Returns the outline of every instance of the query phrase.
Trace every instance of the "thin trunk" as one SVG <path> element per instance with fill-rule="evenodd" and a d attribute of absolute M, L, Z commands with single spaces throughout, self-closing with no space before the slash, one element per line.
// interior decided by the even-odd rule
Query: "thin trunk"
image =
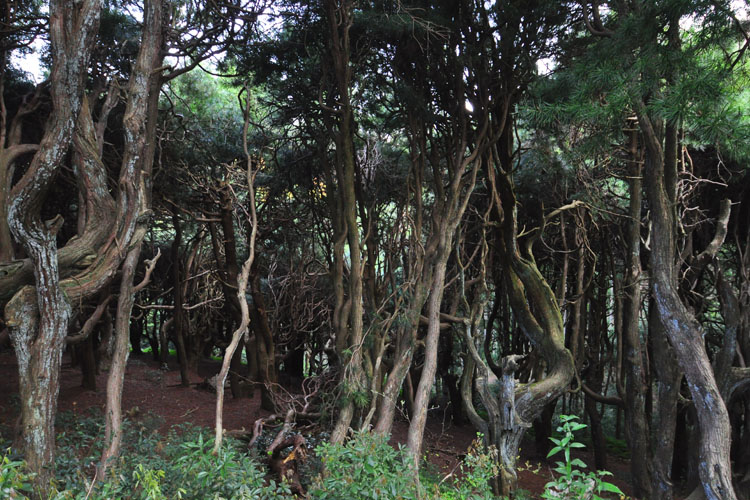
<path fill-rule="evenodd" d="M 114 329 L 115 341 L 115 347 L 107 383 L 107 396 L 105 416 L 105 424 L 104 449 L 97 473 L 98 477 L 104 478 L 111 460 L 118 457 L 122 438 L 122 407 L 121 402 L 125 371 L 129 354 L 129 348 L 128 336 L 130 324 L 130 316 L 134 300 L 133 279 L 140 256 L 140 244 L 134 248 L 128 252 L 122 267 L 122 275 L 117 305 L 117 312 Z"/>
<path fill-rule="evenodd" d="M 81 387 L 90 391 L 96 391 L 96 363 L 93 336 L 89 335 L 82 343 L 76 346 L 79 356 L 82 375 L 82 380 Z"/>
<path fill-rule="evenodd" d="M 428 287 L 434 270 L 430 265 L 425 268 L 424 263 L 432 260 L 433 251 L 427 256 L 413 250 L 408 258 L 403 258 L 409 270 L 409 278 L 412 282 L 412 298 L 404 308 L 403 317 L 408 318 L 408 322 L 400 324 L 395 330 L 396 347 L 393 364 L 384 386 L 382 400 L 379 407 L 375 432 L 382 435 L 390 435 L 401 390 L 407 393 L 405 399 L 411 415 L 413 399 L 412 390 L 403 387 L 406 379 L 411 387 L 409 373 L 413 357 L 416 350 L 420 316 L 428 294 Z M 411 163 L 411 175 L 413 179 L 411 189 L 407 189 L 407 198 L 411 196 L 414 204 L 413 219 L 410 234 L 410 248 L 421 248 L 423 207 L 422 200 L 426 147 L 422 128 L 417 125 L 414 115 L 409 113 L 409 144 Z"/>
<path fill-rule="evenodd" d="M 643 359 L 643 346 L 641 339 L 639 318 L 642 298 L 640 249 L 641 243 L 642 171 L 638 148 L 638 135 L 633 131 L 630 144 L 629 195 L 630 202 L 625 233 L 627 240 L 627 253 L 625 275 L 623 280 L 622 315 L 622 346 L 625 384 L 623 397 L 625 401 L 625 421 L 626 437 L 633 457 L 642 457 L 643 460 L 631 460 L 631 470 L 635 496 L 647 499 L 653 498 L 652 492 L 653 476 L 651 453 L 649 442 L 650 431 L 646 414 L 646 400 L 648 381 Z"/>
<path fill-rule="evenodd" d="M 177 350 L 182 386 L 187 387 L 190 383 L 188 369 L 187 349 L 185 339 L 185 328 L 187 323 L 185 315 L 182 279 L 180 251 L 182 236 L 182 230 L 178 214 L 175 212 L 172 217 L 175 234 L 172 245 L 171 254 L 174 301 L 173 319 L 173 330 L 175 342 Z"/>
<path fill-rule="evenodd" d="M 253 160 L 248 150 L 249 107 L 246 103 L 244 110 L 243 147 L 246 161 L 248 193 L 249 198 L 251 235 L 248 244 L 248 256 L 242 267 L 237 279 L 237 298 L 240 308 L 240 322 L 237 328 L 233 333 L 231 341 L 225 352 L 221 369 L 216 380 L 217 393 L 215 419 L 215 438 L 212 452 L 215 456 L 220 449 L 223 437 L 223 412 L 224 386 L 232 357 L 242 337 L 247 335 L 250 319 L 246 293 L 249 277 L 255 256 L 255 248 L 258 226 L 254 182 L 256 173 L 252 167 Z"/>
<path fill-rule="evenodd" d="M 589 374 L 586 380 L 588 386 L 598 393 L 606 395 L 606 389 L 604 385 L 604 353 L 602 347 L 602 335 L 607 335 L 606 312 L 606 293 L 604 289 L 604 283 L 597 283 L 598 296 L 589 302 L 590 313 L 584 316 L 588 316 L 587 328 L 589 369 Z M 597 406 L 597 402 L 588 394 L 585 397 L 584 407 L 589 421 L 589 428 L 594 449 L 596 470 L 608 470 L 607 463 L 606 444 L 603 431 L 602 418 Z"/>
<path fill-rule="evenodd" d="M 362 300 L 363 292 L 360 230 L 357 220 L 357 203 L 355 185 L 356 156 L 353 140 L 355 129 L 353 110 L 349 97 L 349 87 L 351 83 L 350 50 L 349 31 L 352 25 L 354 10 L 352 2 L 344 2 L 340 5 L 334 0 L 328 0 L 326 4 L 329 29 L 331 58 L 338 95 L 339 104 L 338 127 L 335 138 L 336 150 L 337 182 L 342 203 L 341 207 L 349 248 L 349 260 L 350 268 L 348 289 L 349 319 L 348 339 L 344 350 L 338 351 L 345 365 L 343 381 L 345 390 L 344 403 L 331 435 L 331 443 L 340 443 L 344 440 L 353 418 L 355 409 L 355 400 L 360 392 L 366 391 L 365 376 L 362 363 L 363 321 L 363 307 Z"/>
<path fill-rule="evenodd" d="M 447 263 L 452 237 L 449 231 L 454 228 L 445 228 L 444 239 L 441 243 L 443 250 L 435 267 L 429 298 L 427 302 L 428 312 L 428 324 L 424 350 L 425 354 L 423 368 L 414 398 L 414 414 L 412 414 L 407 437 L 407 445 L 414 469 L 418 470 L 422 454 L 423 435 L 426 422 L 430 393 L 433 386 L 437 367 L 437 353 L 440 329 L 440 307 L 443 295 Z"/>

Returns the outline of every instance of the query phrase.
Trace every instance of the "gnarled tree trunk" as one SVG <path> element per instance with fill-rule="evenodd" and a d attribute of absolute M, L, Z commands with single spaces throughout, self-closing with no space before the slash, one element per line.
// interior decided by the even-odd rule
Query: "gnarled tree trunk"
<path fill-rule="evenodd" d="M 645 175 L 647 196 L 651 207 L 652 221 L 652 249 L 650 257 L 650 265 L 652 276 L 652 294 L 659 318 L 686 379 L 698 417 L 701 435 L 699 472 L 704 491 L 709 500 L 735 500 L 736 496 L 732 483 L 730 459 L 731 429 L 727 409 L 716 382 L 715 376 L 704 345 L 702 328 L 694 316 L 679 297 L 675 272 L 676 255 L 675 250 L 675 233 L 676 229 L 674 208 L 676 169 L 676 130 L 672 125 L 661 126 L 648 115 L 643 100 L 635 102 L 639 124 L 644 136 L 646 147 Z"/>
<path fill-rule="evenodd" d="M 44 495 L 54 474 L 54 419 L 56 415 L 60 365 L 71 309 L 60 283 L 56 235 L 62 221 L 60 216 L 51 221 L 41 221 L 41 211 L 46 193 L 62 165 L 72 140 L 75 122 L 81 106 L 90 51 L 98 29 L 100 6 L 99 0 L 69 1 L 51 1 L 49 24 L 53 64 L 50 79 L 50 91 L 53 107 L 44 136 L 28 170 L 12 191 L 8 214 L 10 230 L 29 256 L 34 275 L 35 287 L 28 286 L 21 289 L 6 306 L 6 318 L 17 353 L 21 397 L 22 437 L 25 457 L 31 470 L 36 473 L 34 483 L 39 495 Z"/>

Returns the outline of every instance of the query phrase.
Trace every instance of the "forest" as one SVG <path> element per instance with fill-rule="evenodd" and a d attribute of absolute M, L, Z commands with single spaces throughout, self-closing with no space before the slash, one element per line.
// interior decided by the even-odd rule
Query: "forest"
<path fill-rule="evenodd" d="M 493 499 L 750 500 L 750 1 L 729 0 L 0 0 L 0 498 L 37 499 Z"/>

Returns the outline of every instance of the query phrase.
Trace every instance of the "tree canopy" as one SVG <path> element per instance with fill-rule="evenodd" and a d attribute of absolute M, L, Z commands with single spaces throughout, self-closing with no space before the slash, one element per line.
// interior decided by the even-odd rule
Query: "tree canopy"
<path fill-rule="evenodd" d="M 192 387 L 201 360 L 222 359 L 211 384 L 217 393 L 215 455 L 221 451 L 224 383 L 235 399 L 259 396 L 266 416 L 246 425 L 259 429 L 275 418 L 285 423 L 267 450 L 297 495 L 306 494 L 294 468 L 305 439 L 287 433 L 295 425 L 330 433 L 329 454 L 365 443 L 376 448 L 404 420 L 405 476 L 419 488 L 427 422 L 439 408 L 454 425 L 476 428 L 493 469 L 486 479 L 494 494 L 512 496 L 519 490 L 519 446 L 533 436 L 539 456 L 570 450 L 551 432 L 554 415 L 577 414 L 587 422 L 596 469 L 607 469 L 607 438 L 624 438 L 631 461 L 630 491 L 636 499 L 670 499 L 686 488 L 712 499 L 750 499 L 750 249 L 748 177 L 750 154 L 750 5 L 727 0 L 520 1 L 428 0 L 245 0 L 1 1 L 0 23 L 0 349 L 12 349 L 19 376 L 18 448 L 33 473 L 37 497 L 50 494 L 54 478 L 55 422 L 62 358 L 80 367 L 84 387 L 95 391 L 97 372 L 108 372 L 103 449 L 95 471 L 100 482 L 122 451 L 122 393 L 128 358 L 150 356 L 165 367 L 176 356 L 182 386 Z M 39 51 L 46 80 L 36 84 L 23 72 L 24 56 Z M 579 429 L 573 418 L 564 417 L 560 433 Z M 294 451 L 283 461 L 278 453 L 291 445 Z"/>

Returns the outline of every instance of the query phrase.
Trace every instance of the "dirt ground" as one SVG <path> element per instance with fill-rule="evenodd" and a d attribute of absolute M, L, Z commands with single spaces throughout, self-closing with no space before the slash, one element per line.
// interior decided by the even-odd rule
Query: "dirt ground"
<path fill-rule="evenodd" d="M 133 413 L 155 413 L 164 419 L 162 431 L 166 431 L 171 425 L 187 422 L 200 426 L 214 427 L 215 394 L 194 386 L 180 387 L 180 376 L 176 360 L 170 360 L 168 370 L 163 369 L 148 355 L 129 357 L 123 393 L 123 411 Z M 438 408 L 429 414 L 425 437 L 425 450 L 431 463 L 444 475 L 456 471 L 459 457 L 463 456 L 476 436 L 476 431 L 469 425 L 459 427 L 451 425 Z M 59 411 L 71 411 L 82 413 L 92 407 L 104 408 L 107 373 L 97 375 L 97 391 L 82 389 L 80 369 L 72 366 L 67 354 L 63 359 L 59 400 Z M 0 425 L 7 432 L 13 429 L 18 416 L 14 397 L 18 392 L 18 377 L 15 357 L 11 351 L 0 351 Z M 224 427 L 228 430 L 251 429 L 256 419 L 270 414 L 260 408 L 259 394 L 247 399 L 234 399 L 227 391 L 224 409 Z M 532 454 L 533 442 L 523 442 L 519 464 L 529 463 L 531 470 L 522 470 L 519 479 L 520 487 L 538 495 L 550 479 L 551 463 L 542 463 Z M 615 474 L 612 481 L 629 494 L 629 462 L 615 457 L 609 457 L 609 470 Z M 218 361 L 202 361 L 196 370 L 189 373 L 191 383 L 199 383 L 218 372 L 220 367 Z M 409 423 L 399 418 L 394 424 L 392 443 L 405 443 Z M 588 464 L 594 464 L 593 456 L 585 451 L 580 457 Z"/>

